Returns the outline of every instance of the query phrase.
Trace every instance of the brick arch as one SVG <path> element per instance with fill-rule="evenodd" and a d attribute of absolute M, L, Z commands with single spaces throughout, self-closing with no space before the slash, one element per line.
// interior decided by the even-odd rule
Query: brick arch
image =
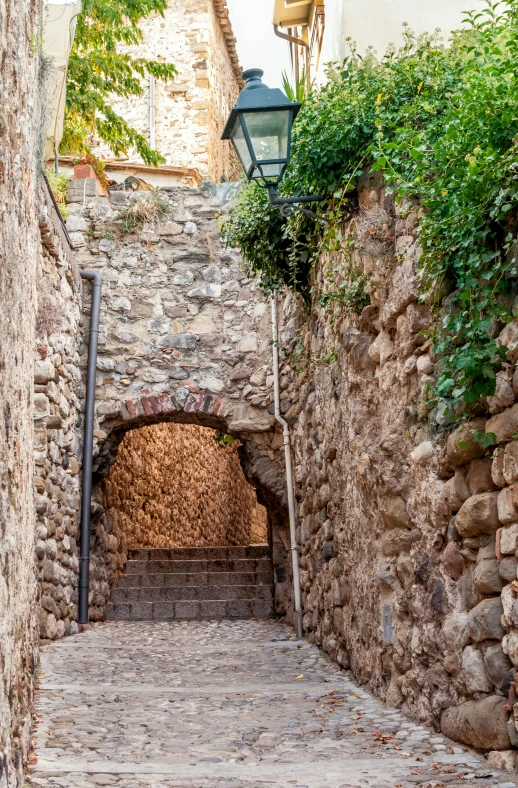
<path fill-rule="evenodd" d="M 123 568 L 126 557 L 124 549 L 115 554 L 109 552 L 110 538 L 110 512 L 105 507 L 102 483 L 116 459 L 119 444 L 126 432 L 150 425 L 170 422 L 199 425 L 231 433 L 241 441 L 239 453 L 242 467 L 246 478 L 256 488 L 258 501 L 267 508 L 269 523 L 269 538 L 274 570 L 276 612 L 281 615 L 289 613 L 288 607 L 291 596 L 291 570 L 289 560 L 289 529 L 287 509 L 286 481 L 281 442 L 275 429 L 254 432 L 232 428 L 232 416 L 224 415 L 224 400 L 207 391 L 190 392 L 182 408 L 167 394 L 158 396 L 143 394 L 141 398 L 113 403 L 112 416 L 103 423 L 103 430 L 97 431 L 98 449 L 94 470 L 92 533 L 93 537 L 92 561 L 93 575 L 90 614 L 91 621 L 103 619 L 109 598 L 109 588 L 117 584 L 117 571 Z"/>
<path fill-rule="evenodd" d="M 280 568 L 279 583 L 289 582 L 288 556 L 289 544 L 285 476 L 280 433 L 272 416 L 271 337 L 269 306 L 255 281 L 251 278 L 237 251 L 223 246 L 218 221 L 235 189 L 233 184 L 204 185 L 199 189 L 175 187 L 161 189 L 162 207 L 152 220 L 128 229 L 119 212 L 148 195 L 116 191 L 85 203 L 83 191 L 70 192 L 74 243 L 81 248 L 81 266 L 99 271 L 103 279 L 96 384 L 94 475 L 97 487 L 115 460 L 119 443 L 125 431 L 165 421 L 193 423 L 221 430 L 241 439 L 240 455 L 245 475 L 258 491 L 260 499 L 270 513 L 274 559 Z M 102 529 L 102 501 L 98 501 L 99 527 L 96 542 L 101 563 L 111 541 Z M 84 318 L 82 345 L 78 351 L 85 365 L 88 343 L 87 322 Z M 90 286 L 84 286 L 83 317 L 89 314 Z M 89 228 L 88 240 L 80 231 Z M 103 606 L 101 589 L 98 609 Z"/>

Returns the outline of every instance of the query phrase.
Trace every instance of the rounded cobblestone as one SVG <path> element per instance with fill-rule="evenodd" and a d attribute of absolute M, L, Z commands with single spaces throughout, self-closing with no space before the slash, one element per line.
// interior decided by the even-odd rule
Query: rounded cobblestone
<path fill-rule="evenodd" d="M 516 788 L 516 784 L 490 769 L 482 758 L 391 710 L 358 686 L 350 674 L 339 669 L 311 644 L 294 640 L 292 631 L 276 621 L 220 621 L 214 622 L 120 623 L 93 625 L 87 632 L 44 647 L 36 722 L 37 759 L 28 778 L 30 785 L 42 788 L 93 788 L 112 785 L 127 788 L 238 788 L 242 786 L 282 786 L 286 788 L 439 788 L 460 782 L 466 788 Z"/>

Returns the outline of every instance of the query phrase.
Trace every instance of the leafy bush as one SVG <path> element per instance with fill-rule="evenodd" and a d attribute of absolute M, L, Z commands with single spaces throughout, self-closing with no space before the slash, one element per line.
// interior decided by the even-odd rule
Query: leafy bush
<path fill-rule="evenodd" d="M 276 207 L 270 205 L 266 190 L 253 183 L 241 186 L 238 200 L 230 210 L 229 216 L 222 224 L 221 228 L 223 240 L 231 247 L 239 247 L 252 272 L 260 275 L 261 286 L 266 293 L 285 285 L 307 296 L 310 269 L 318 252 L 315 224 L 311 217 L 297 216 L 287 222 Z"/>
<path fill-rule="evenodd" d="M 467 30 L 454 34 L 448 49 L 434 36 L 415 37 L 406 28 L 404 45 L 378 61 L 371 53 L 361 60 L 353 52 L 341 67 L 330 68 L 326 85 L 308 96 L 294 127 L 292 160 L 281 186 L 286 194 L 325 193 L 332 225 L 315 244 L 317 230 L 299 217 L 263 219 L 273 211 L 255 191 L 245 191 L 239 205 L 234 208 L 225 232 L 229 243 L 242 246 L 244 257 L 270 282 L 308 290 L 312 263 L 351 209 L 357 177 L 368 169 L 380 170 L 399 201 L 407 196 L 425 207 L 420 226 L 422 295 L 436 305 L 433 348 L 440 357 L 441 373 L 434 392 L 458 412 L 469 409 L 483 396 L 495 393 L 495 374 L 505 354 L 494 339 L 502 325 L 510 319 L 511 296 L 516 275 L 518 186 L 518 92 L 517 87 L 518 25 L 518 0 L 487 1 L 484 12 L 467 14 Z M 298 268 L 298 277 L 284 275 L 293 272 L 293 247 L 300 258 L 306 250 L 306 265 Z M 247 210 L 253 193 L 253 210 Z"/>

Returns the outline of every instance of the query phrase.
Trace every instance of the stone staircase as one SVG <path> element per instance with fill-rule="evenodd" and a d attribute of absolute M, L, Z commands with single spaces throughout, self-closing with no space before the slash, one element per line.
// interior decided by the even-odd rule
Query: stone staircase
<path fill-rule="evenodd" d="M 111 600 L 107 608 L 107 620 L 165 621 L 180 620 L 208 620 L 266 618 L 272 613 L 273 570 L 268 545 L 260 546 L 156 549 L 129 550 L 125 571 L 120 575 L 118 587 L 112 589 Z"/>

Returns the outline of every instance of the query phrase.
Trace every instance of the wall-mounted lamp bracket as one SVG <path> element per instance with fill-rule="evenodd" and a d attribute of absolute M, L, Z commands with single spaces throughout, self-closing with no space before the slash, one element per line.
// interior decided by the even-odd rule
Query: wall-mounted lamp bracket
<path fill-rule="evenodd" d="M 320 202 L 326 199 L 324 195 L 305 196 L 286 198 L 277 198 L 275 185 L 270 184 L 267 188 L 269 196 L 270 204 L 278 207 L 283 216 L 288 217 L 297 211 L 304 213 L 310 216 L 316 220 L 327 224 L 329 220 L 322 216 L 317 215 L 316 213 L 299 205 L 302 203 Z"/>

